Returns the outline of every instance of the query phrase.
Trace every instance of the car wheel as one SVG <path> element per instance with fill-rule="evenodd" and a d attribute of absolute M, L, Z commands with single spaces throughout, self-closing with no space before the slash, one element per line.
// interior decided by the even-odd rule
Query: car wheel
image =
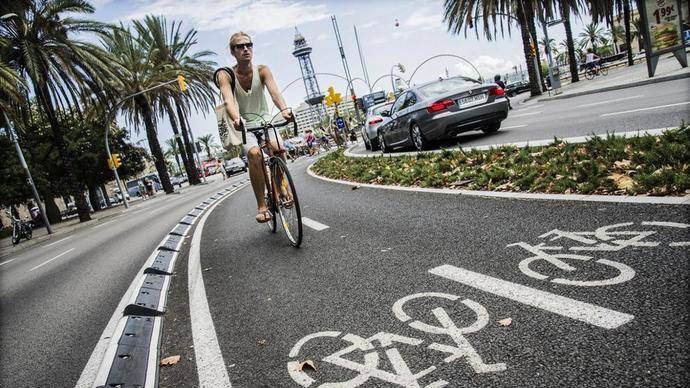
<path fill-rule="evenodd" d="M 377 138 L 370 140 L 370 145 L 371 151 L 376 151 L 380 149 L 379 143 L 379 139 Z"/>
<path fill-rule="evenodd" d="M 501 123 L 502 122 L 496 122 L 490 124 L 481 130 L 486 134 L 493 133 L 498 131 L 500 129 Z"/>
<path fill-rule="evenodd" d="M 410 132 L 410 138 L 414 146 L 418 151 L 422 151 L 428 148 L 428 143 L 425 139 L 418 124 L 414 123 L 412 126 Z"/>
<path fill-rule="evenodd" d="M 380 149 L 384 154 L 389 152 L 390 151 L 386 145 L 385 140 L 382 133 L 379 133 L 378 138 Z"/>
<path fill-rule="evenodd" d="M 366 151 L 367 150 L 371 150 L 372 147 L 371 147 L 370 143 L 367 139 L 367 138 L 363 136 L 364 143 Z"/>

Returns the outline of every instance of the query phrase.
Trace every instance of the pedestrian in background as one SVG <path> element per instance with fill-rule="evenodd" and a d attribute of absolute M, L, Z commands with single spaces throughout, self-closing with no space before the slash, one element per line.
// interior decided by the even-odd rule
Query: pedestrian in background
<path fill-rule="evenodd" d="M 138 188 L 139 195 L 141 196 L 143 200 L 145 200 L 147 199 L 147 195 L 145 186 L 142 180 L 139 180 L 137 184 Z"/>
<path fill-rule="evenodd" d="M 511 110 L 513 109 L 509 99 L 506 91 L 506 87 L 505 83 L 501 80 L 501 76 L 499 75 L 495 75 L 494 80 L 497 85 L 501 87 L 504 91 L 504 96 L 508 102 L 509 109 Z"/>

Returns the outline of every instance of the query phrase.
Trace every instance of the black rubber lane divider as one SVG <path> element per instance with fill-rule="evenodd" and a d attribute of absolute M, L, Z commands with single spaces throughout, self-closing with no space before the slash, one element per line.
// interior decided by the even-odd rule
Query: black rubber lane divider
<path fill-rule="evenodd" d="M 187 232 L 189 230 L 190 226 L 189 224 L 183 224 L 179 223 L 170 233 L 172 235 L 184 236 Z"/>
<path fill-rule="evenodd" d="M 140 316 L 128 316 L 115 350 L 113 360 L 104 385 L 98 386 L 103 388 L 120 387 L 153 387 L 158 386 L 159 374 L 158 366 L 150 363 L 151 358 L 157 361 L 160 337 L 160 318 Z"/>
<path fill-rule="evenodd" d="M 179 244 L 180 244 L 182 240 L 182 236 L 172 235 L 168 235 L 168 237 L 164 243 L 159 247 L 159 249 L 164 250 L 176 251 L 176 253 L 179 249 Z"/>
<path fill-rule="evenodd" d="M 159 246 L 148 259 L 141 275 L 141 281 L 123 311 L 123 318 L 119 321 L 94 383 L 98 388 L 127 387 L 152 388 L 158 386 L 159 372 L 159 355 L 162 318 L 165 312 L 168 291 L 174 266 L 183 240 L 205 209 L 218 199 L 225 195 L 220 193 L 197 206 L 187 215 L 164 237 Z M 232 186 L 232 192 L 245 185 L 248 179 Z"/>
<path fill-rule="evenodd" d="M 192 225 L 195 221 L 197 216 L 190 213 L 190 215 L 188 215 L 182 218 L 180 222 L 181 224 Z"/>

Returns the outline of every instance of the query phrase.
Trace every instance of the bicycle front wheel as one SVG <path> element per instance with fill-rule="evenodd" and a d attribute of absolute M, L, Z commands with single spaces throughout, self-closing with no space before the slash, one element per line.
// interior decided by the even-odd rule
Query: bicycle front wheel
<path fill-rule="evenodd" d="M 295 186 L 286 164 L 281 158 L 275 157 L 271 166 L 272 181 L 274 185 L 278 199 L 275 205 L 277 212 L 280 216 L 282 225 L 286 235 L 292 246 L 299 247 L 301 243 L 303 229 L 302 225 L 301 212 Z"/>
<path fill-rule="evenodd" d="M 596 75 L 595 70 L 591 69 L 586 69 L 584 74 L 586 79 L 588 80 L 592 80 L 595 76 Z"/>
<path fill-rule="evenodd" d="M 603 75 L 603 76 L 607 76 L 608 74 L 608 68 L 605 66 L 601 66 L 599 69 L 599 73 Z"/>

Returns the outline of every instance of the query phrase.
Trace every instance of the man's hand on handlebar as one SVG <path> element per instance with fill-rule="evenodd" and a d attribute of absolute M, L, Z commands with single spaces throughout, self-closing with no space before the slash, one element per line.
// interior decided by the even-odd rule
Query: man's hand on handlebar
<path fill-rule="evenodd" d="M 233 124 L 235 129 L 240 130 L 242 123 L 242 119 L 240 118 L 236 118 L 238 119 L 233 120 Z"/>
<path fill-rule="evenodd" d="M 285 119 L 287 121 L 292 121 L 294 118 L 292 111 L 288 109 L 289 110 L 284 110 L 281 112 L 283 119 Z"/>

